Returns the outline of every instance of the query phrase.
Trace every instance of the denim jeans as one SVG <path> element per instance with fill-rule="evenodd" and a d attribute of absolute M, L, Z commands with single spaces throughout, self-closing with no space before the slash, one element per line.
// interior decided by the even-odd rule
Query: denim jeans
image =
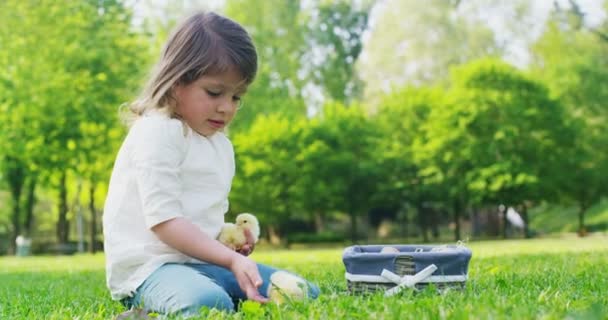
<path fill-rule="evenodd" d="M 169 314 L 194 315 L 199 314 L 201 307 L 215 308 L 228 311 L 234 311 L 239 301 L 247 299 L 246 294 L 241 290 L 233 273 L 227 269 L 216 265 L 208 264 L 184 264 L 170 263 L 162 266 L 149 276 L 137 290 L 133 296 L 122 300 L 127 307 L 136 307 L 163 314 Z M 258 269 L 263 280 L 263 284 L 258 289 L 261 295 L 268 297 L 269 288 L 271 275 L 280 270 L 258 263 Z M 315 298 L 320 294 L 317 286 L 306 281 L 309 298 Z"/>

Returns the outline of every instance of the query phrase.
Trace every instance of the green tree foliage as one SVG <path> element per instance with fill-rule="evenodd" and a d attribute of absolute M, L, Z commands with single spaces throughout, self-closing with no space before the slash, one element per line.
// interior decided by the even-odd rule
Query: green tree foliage
<path fill-rule="evenodd" d="M 229 17 L 242 24 L 251 34 L 258 51 L 258 73 L 255 81 L 249 89 L 243 100 L 244 106 L 231 126 L 233 132 L 244 131 L 255 121 L 256 116 L 279 113 L 293 119 L 304 116 L 306 112 L 305 102 L 302 96 L 303 78 L 298 75 L 301 64 L 300 58 L 307 49 L 304 33 L 304 20 L 299 1 L 292 1 L 272 0 L 266 1 L 244 0 L 229 0 L 226 6 L 226 13 Z"/>
<path fill-rule="evenodd" d="M 294 123 L 279 115 L 259 117 L 249 131 L 235 136 L 234 140 L 238 163 L 238 172 L 235 178 L 232 194 L 232 202 L 237 211 L 252 210 L 261 216 L 263 220 L 279 233 L 280 223 L 292 220 L 316 226 L 318 231 L 323 231 L 324 218 L 329 213 L 336 211 L 346 213 L 350 216 L 352 225 L 352 238 L 356 239 L 358 230 L 357 219 L 367 211 L 371 204 L 369 200 L 377 190 L 378 180 L 378 160 L 374 154 L 379 132 L 374 128 L 360 106 L 347 107 L 338 103 L 331 103 L 324 107 L 323 114 L 318 117 Z"/>
<path fill-rule="evenodd" d="M 298 170 L 298 177 L 293 187 L 293 195 L 299 205 L 299 209 L 307 213 L 313 217 L 315 228 L 317 232 L 325 232 L 325 220 L 331 212 L 336 209 L 335 197 L 338 186 L 332 182 L 333 173 L 335 168 L 332 160 L 335 154 L 335 150 L 332 146 L 332 140 L 325 127 L 325 123 L 321 117 L 315 117 L 310 119 L 299 122 L 300 132 L 298 143 L 298 153 L 295 159 Z"/>
<path fill-rule="evenodd" d="M 70 170 L 94 182 L 107 177 L 116 145 L 115 139 L 120 136 L 117 118 L 119 104 L 126 101 L 139 80 L 143 65 L 149 60 L 142 52 L 147 52 L 145 40 L 131 30 L 131 14 L 119 1 L 56 2 L 52 1 L 37 2 L 5 1 L 1 6 L 2 31 L 0 37 L 3 48 L 0 58 L 0 87 L 1 111 L 0 122 L 2 129 L 1 138 L 3 158 L 17 159 L 28 175 L 42 178 L 59 191 L 57 230 L 59 243 L 65 243 L 68 239 L 67 192 Z M 20 230 L 15 224 L 13 230 Z"/>
<path fill-rule="evenodd" d="M 375 125 L 381 132 L 383 139 L 379 140 L 375 154 L 383 180 L 380 184 L 375 202 L 397 208 L 402 207 L 406 203 L 418 209 L 418 220 L 424 230 L 428 226 L 422 207 L 425 202 L 434 202 L 441 203 L 443 199 L 438 187 L 429 182 L 415 156 L 414 144 L 424 144 L 423 126 L 427 122 L 430 112 L 435 108 L 441 106 L 444 96 L 440 88 L 417 88 L 409 86 L 384 96 L 373 119 Z M 422 233 L 426 238 L 426 232 Z"/>
<path fill-rule="evenodd" d="M 548 92 L 543 85 L 531 80 L 507 64 L 493 60 L 481 60 L 453 69 L 452 87 L 445 105 L 432 111 L 425 128 L 426 144 L 419 146 L 421 161 L 426 164 L 425 170 L 435 171 L 441 183 L 447 186 L 449 200 L 452 204 L 455 221 L 458 227 L 459 211 L 471 204 L 483 204 L 501 202 L 509 204 L 521 204 L 527 200 L 540 200 L 556 181 L 554 177 L 559 168 L 561 150 L 572 146 L 572 135 L 565 123 L 565 116 L 560 105 L 548 97 Z M 460 237 L 457 226 L 456 238 Z"/>
<path fill-rule="evenodd" d="M 430 219 L 423 207 L 425 203 L 452 211 L 456 223 L 455 238 L 461 238 L 459 223 L 463 212 L 471 206 L 528 205 L 540 200 L 577 202 L 581 229 L 584 233 L 584 211 L 608 193 L 603 178 L 607 171 L 608 121 L 606 83 L 608 79 L 608 23 L 588 26 L 576 1 L 560 2 L 532 51 L 531 78 L 497 59 L 477 59 L 488 56 L 507 56 L 511 43 L 526 43 L 533 37 L 530 1 L 450 1 L 226 0 L 225 14 L 243 25 L 251 34 L 259 52 L 259 71 L 229 132 L 236 148 L 237 171 L 230 200 L 233 212 L 251 211 L 259 216 L 271 236 L 284 236 L 295 229 L 325 232 L 329 221 L 348 216 L 352 241 L 362 235 L 360 221 L 371 207 L 416 208 L 424 236 Z M 113 160 L 126 129 L 118 123 L 118 106 L 134 97 L 140 79 L 176 21 L 200 5 L 191 0 L 164 4 L 147 3 L 155 15 L 138 22 L 119 0 L 65 2 L 8 0 L 0 2 L 0 198 L 8 204 L 0 206 L 0 233 L 11 232 L 11 245 L 17 233 L 31 234 L 33 226 L 43 225 L 46 231 L 56 228 L 59 243 L 67 242 L 74 215 L 89 218 L 91 245 L 96 241 L 98 208 L 103 199 Z M 502 35 L 481 14 L 505 13 L 518 23 L 501 20 Z M 365 105 L 360 104 L 363 81 L 366 85 Z M 36 199 L 41 199 L 35 215 Z"/>
<path fill-rule="evenodd" d="M 608 193 L 604 177 L 608 172 L 608 157 L 604 151 L 608 145 L 608 90 L 604 84 L 608 81 L 608 41 L 603 40 L 602 35 L 608 28 L 608 21 L 596 28 L 587 28 L 579 8 L 573 0 L 569 9 L 557 7 L 551 15 L 545 32 L 533 48 L 534 62 L 531 68 L 533 73 L 549 86 L 552 96 L 559 100 L 565 106 L 579 137 L 573 147 L 564 154 L 564 168 L 560 175 L 563 179 L 559 186 L 565 199 L 571 199 L 577 203 L 579 208 L 579 229 L 581 234 L 585 233 L 584 215 L 587 209 Z"/>
<path fill-rule="evenodd" d="M 309 19 L 306 37 L 311 49 L 303 58 L 311 80 L 324 89 L 324 93 L 331 99 L 347 103 L 361 95 L 362 84 L 355 72 L 355 64 L 362 50 L 362 37 L 367 28 L 369 12 L 372 5 L 372 1 L 357 2 L 338 0 L 332 1 L 318 1 L 317 6 L 310 9 L 308 13 Z"/>
<path fill-rule="evenodd" d="M 374 153 L 381 133 L 374 126 L 361 105 L 352 105 L 347 107 L 340 103 L 333 102 L 325 105 L 318 124 L 314 124 L 312 128 L 317 132 L 319 149 L 327 158 L 322 158 L 314 153 L 309 154 L 319 161 L 316 165 L 306 166 L 312 171 L 304 173 L 314 176 L 330 193 L 331 202 L 335 210 L 346 213 L 350 216 L 351 224 L 351 239 L 355 242 L 358 238 L 359 227 L 357 223 L 359 218 L 370 209 L 372 204 L 370 200 L 378 190 L 379 170 L 379 160 Z M 305 161 L 313 161 L 314 158 L 309 158 Z"/>
<path fill-rule="evenodd" d="M 366 100 L 377 102 L 382 94 L 407 83 L 418 85 L 429 84 L 446 77 L 449 67 L 489 55 L 501 55 L 500 46 L 496 44 L 493 32 L 480 21 L 471 19 L 457 11 L 460 1 L 433 0 L 427 1 L 411 1 L 389 0 L 378 4 L 358 67 L 366 87 Z"/>
<path fill-rule="evenodd" d="M 258 48 L 260 62 L 258 76 L 245 98 L 246 107 L 240 113 L 239 118 L 231 128 L 236 131 L 247 127 L 258 114 L 281 113 L 292 119 L 300 117 L 320 103 L 323 97 L 347 103 L 360 92 L 361 84 L 354 71 L 354 65 L 362 49 L 362 35 L 366 28 L 369 9 L 372 3 L 366 0 L 358 4 L 343 0 L 325 1 L 312 1 L 305 3 L 298 1 L 271 1 L 233 0 L 228 2 L 226 10 L 228 15 L 244 25 L 252 35 Z M 247 14 L 253 11 L 261 13 L 255 15 Z"/>
<path fill-rule="evenodd" d="M 265 116 L 259 116 L 249 130 L 235 135 L 233 139 L 237 163 L 237 172 L 233 184 L 231 199 L 233 211 L 249 211 L 255 213 L 267 227 L 271 236 L 276 236 L 280 231 L 280 224 L 289 218 L 296 207 L 291 198 L 290 191 L 295 181 L 297 173 L 297 168 L 294 160 L 297 153 L 297 139 L 298 129 L 286 117 L 276 114 Z"/>

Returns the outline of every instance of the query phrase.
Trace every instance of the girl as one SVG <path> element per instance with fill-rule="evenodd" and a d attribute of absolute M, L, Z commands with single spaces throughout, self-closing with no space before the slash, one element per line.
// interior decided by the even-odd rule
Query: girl
<path fill-rule="evenodd" d="M 242 97 L 257 72 L 257 54 L 249 35 L 240 25 L 224 17 L 211 13 L 198 13 L 186 20 L 169 38 L 159 62 L 140 98 L 131 105 L 132 121 L 131 128 L 118 153 L 111 178 L 103 216 L 107 282 L 113 299 L 120 300 L 127 306 L 162 313 L 197 314 L 202 306 L 232 311 L 239 300 L 250 299 L 263 303 L 283 293 L 298 297 L 317 297 L 319 288 L 292 274 L 256 263 L 246 256 L 253 250 L 252 236 L 248 235 L 249 243 L 239 252 L 234 252 L 215 240 L 222 226 L 228 206 L 228 197 L 235 168 L 232 145 L 222 131 L 234 117 Z"/>

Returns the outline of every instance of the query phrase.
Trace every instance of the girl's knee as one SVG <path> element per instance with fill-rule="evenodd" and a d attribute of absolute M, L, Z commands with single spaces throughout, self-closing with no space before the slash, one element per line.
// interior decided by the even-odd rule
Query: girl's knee
<path fill-rule="evenodd" d="M 193 315 L 200 314 L 201 309 L 204 307 L 211 309 L 215 309 L 223 311 L 233 312 L 235 307 L 233 302 L 229 295 L 223 290 L 218 288 L 212 290 L 208 289 L 199 291 L 195 293 L 192 293 L 186 297 L 182 298 L 182 302 L 177 311 L 179 313 L 185 315 Z"/>
<path fill-rule="evenodd" d="M 309 282 L 307 282 L 308 288 L 308 294 L 311 299 L 316 299 L 318 298 L 320 294 L 320 290 L 318 286 Z"/>

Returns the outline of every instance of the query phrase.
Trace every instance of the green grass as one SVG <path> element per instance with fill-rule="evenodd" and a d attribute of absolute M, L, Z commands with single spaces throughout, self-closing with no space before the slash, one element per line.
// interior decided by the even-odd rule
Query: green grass
<path fill-rule="evenodd" d="M 459 292 L 452 291 L 441 296 L 429 290 L 418 294 L 407 293 L 394 297 L 386 298 L 379 294 L 364 296 L 352 296 L 347 293 L 340 249 L 295 250 L 291 251 L 261 251 L 254 253 L 253 258 L 258 261 L 295 271 L 320 285 L 323 294 L 318 300 L 281 305 L 267 305 L 247 304 L 240 313 L 230 314 L 208 311 L 201 312 L 201 318 L 242 319 L 486 319 L 608 319 L 608 237 L 596 236 L 583 239 L 573 238 L 481 242 L 468 244 L 473 251 L 466 290 Z M 105 287 L 104 272 L 104 259 L 102 255 L 66 257 L 34 257 L 24 258 L 8 257 L 0 258 L 0 319 L 108 319 L 125 310 L 120 304 L 111 300 Z"/>

